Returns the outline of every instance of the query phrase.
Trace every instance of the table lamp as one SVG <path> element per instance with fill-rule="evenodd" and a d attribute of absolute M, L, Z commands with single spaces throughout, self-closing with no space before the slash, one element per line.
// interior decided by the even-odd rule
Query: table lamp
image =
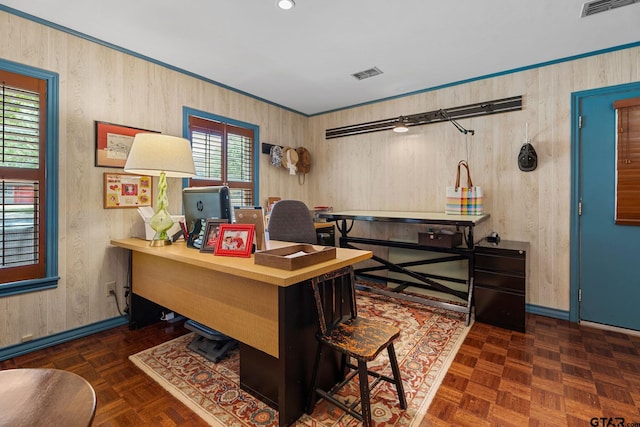
<path fill-rule="evenodd" d="M 174 221 L 167 210 L 168 204 L 166 177 L 191 177 L 195 175 L 195 170 L 190 143 L 187 139 L 173 136 L 155 133 L 137 133 L 135 137 L 124 168 L 125 172 L 144 175 L 159 176 L 157 201 L 155 213 L 150 220 L 150 226 L 156 232 L 149 246 L 163 246 L 172 244 L 167 232 L 173 225 Z"/>

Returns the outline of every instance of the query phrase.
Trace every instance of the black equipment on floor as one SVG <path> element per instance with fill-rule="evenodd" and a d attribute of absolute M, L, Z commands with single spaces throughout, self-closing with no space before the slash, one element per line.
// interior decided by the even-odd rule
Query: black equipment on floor
<path fill-rule="evenodd" d="M 221 333 L 192 320 L 187 320 L 184 325 L 188 329 L 196 333 L 197 335 L 188 346 L 189 349 L 201 355 L 212 362 L 217 363 L 226 356 L 227 352 L 231 350 L 237 346 L 237 341 Z"/>

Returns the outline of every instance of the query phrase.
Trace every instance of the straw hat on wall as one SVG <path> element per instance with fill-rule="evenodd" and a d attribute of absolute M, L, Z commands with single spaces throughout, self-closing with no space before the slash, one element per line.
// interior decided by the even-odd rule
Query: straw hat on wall
<path fill-rule="evenodd" d="M 286 169 L 288 169 L 290 175 L 295 175 L 297 171 L 297 164 L 299 159 L 296 150 L 290 147 L 284 147 L 282 153 L 282 166 Z"/>

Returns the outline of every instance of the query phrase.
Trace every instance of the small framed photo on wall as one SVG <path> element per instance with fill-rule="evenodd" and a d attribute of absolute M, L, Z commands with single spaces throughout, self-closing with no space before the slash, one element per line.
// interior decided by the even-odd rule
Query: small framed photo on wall
<path fill-rule="evenodd" d="M 152 206 L 152 177 L 143 175 L 119 173 L 104 173 L 104 195 L 103 206 L 105 209 L 116 208 L 134 208 L 148 206 Z"/>

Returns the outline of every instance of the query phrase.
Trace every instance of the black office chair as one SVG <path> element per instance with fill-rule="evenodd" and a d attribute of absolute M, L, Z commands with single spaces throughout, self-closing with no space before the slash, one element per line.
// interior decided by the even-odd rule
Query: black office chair
<path fill-rule="evenodd" d="M 406 410 L 407 404 L 393 342 L 399 337 L 400 331 L 397 327 L 377 320 L 371 320 L 357 316 L 354 273 L 352 265 L 312 279 L 311 282 L 317 314 L 318 331 L 317 338 L 319 343 L 315 360 L 312 378 L 311 391 L 307 405 L 307 413 L 312 415 L 317 394 L 356 418 L 366 427 L 372 426 L 372 416 L 370 406 L 370 391 L 381 381 L 386 381 L 395 385 L 400 407 Z M 319 374 L 323 351 L 327 347 L 341 354 L 341 371 L 344 379 L 327 392 L 319 387 Z M 334 397 L 337 392 L 355 376 L 359 375 L 360 401 L 356 400 L 349 406 Z M 367 362 L 374 360 L 383 349 L 387 349 L 390 363 L 394 378 L 367 369 Z M 350 305 L 345 314 L 342 309 L 344 300 Z M 350 363 L 351 358 L 357 360 L 357 366 Z M 369 376 L 375 377 L 374 381 L 369 385 Z M 361 412 L 355 411 L 359 402 L 361 407 Z M 347 367 L 353 371 L 346 374 Z"/>
<path fill-rule="evenodd" d="M 307 206 L 303 202 L 296 200 L 279 200 L 273 207 L 269 217 L 268 227 L 269 239 L 276 240 L 299 243 L 317 244 L 317 236 L 312 216 Z"/>

